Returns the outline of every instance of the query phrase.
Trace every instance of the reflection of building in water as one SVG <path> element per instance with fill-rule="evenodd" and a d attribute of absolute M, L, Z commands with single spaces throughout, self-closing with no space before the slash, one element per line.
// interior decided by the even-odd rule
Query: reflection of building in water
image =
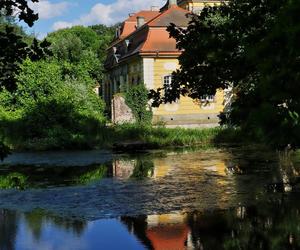
<path fill-rule="evenodd" d="M 143 176 L 145 177 L 158 178 L 162 178 L 166 176 L 169 172 L 172 167 L 168 159 L 169 158 L 165 158 L 159 159 L 161 158 L 158 159 L 153 159 L 155 160 L 147 159 L 136 159 L 132 160 L 128 159 L 118 159 L 113 161 L 113 176 L 118 179 L 127 179 L 131 177 L 139 171 L 145 171 L 145 173 L 140 173 L 148 176 Z M 148 169 L 151 168 L 151 163 L 154 168 L 155 169 Z M 141 169 L 141 165 L 143 166 L 144 164 L 144 168 L 142 167 Z"/>
<path fill-rule="evenodd" d="M 166 158 L 158 159 L 160 158 L 154 160 L 155 169 L 154 167 L 154 178 L 162 178 L 164 177 L 171 171 L 172 167 L 172 166 L 168 160 L 168 158 Z"/>
<path fill-rule="evenodd" d="M 147 219 L 148 227 L 146 233 L 147 237 L 151 242 L 154 248 L 160 250 L 178 250 L 185 249 L 189 246 L 192 246 L 189 242 L 190 237 L 189 236 L 190 230 L 185 220 L 185 216 L 178 214 L 174 214 L 172 215 L 156 215 L 148 216 Z"/>
<path fill-rule="evenodd" d="M 156 215 L 144 216 L 135 218 L 131 217 L 121 217 L 121 221 L 127 226 L 129 231 L 135 234 L 147 247 L 151 249 L 166 250 L 178 250 L 185 249 L 193 247 L 192 246 L 189 227 L 186 221 L 187 216 L 179 214 L 170 214 L 168 215 Z"/>
<path fill-rule="evenodd" d="M 135 165 L 135 160 L 118 159 L 113 161 L 113 177 L 115 177 L 118 179 L 128 179 L 132 175 Z"/>

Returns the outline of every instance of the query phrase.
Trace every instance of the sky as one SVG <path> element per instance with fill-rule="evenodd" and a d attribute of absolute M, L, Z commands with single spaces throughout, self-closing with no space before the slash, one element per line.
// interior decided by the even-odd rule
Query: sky
<path fill-rule="evenodd" d="M 60 29 L 77 25 L 82 25 L 86 26 L 96 24 L 100 24 L 111 25 L 122 21 L 127 18 L 129 13 L 135 12 L 139 10 L 149 10 L 153 6 L 161 7 L 165 4 L 166 0 L 40 0 L 39 3 L 31 3 L 30 5 L 39 15 L 39 19 L 32 28 L 26 28 L 27 32 L 34 33 L 40 38 L 43 38 L 50 32 Z"/>

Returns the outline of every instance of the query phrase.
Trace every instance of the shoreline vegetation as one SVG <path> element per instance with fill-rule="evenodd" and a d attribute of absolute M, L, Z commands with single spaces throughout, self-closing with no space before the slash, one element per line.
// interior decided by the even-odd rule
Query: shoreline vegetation
<path fill-rule="evenodd" d="M 136 144 L 143 145 L 143 149 L 150 149 L 173 148 L 180 147 L 211 146 L 221 144 L 240 144 L 250 142 L 250 139 L 242 135 L 240 129 L 234 128 L 225 128 L 221 127 L 211 128 L 174 128 L 158 127 L 142 126 L 134 124 L 123 124 L 125 125 L 107 126 L 98 129 L 97 134 L 85 135 L 85 136 L 73 134 L 69 134 L 65 136 L 27 139 L 21 139 L 22 137 L 13 136 L 13 138 L 6 137 L 5 140 L 6 144 L 14 151 L 36 151 L 59 150 L 79 150 L 85 149 L 89 150 L 94 149 L 113 149 L 116 145 L 125 144 L 129 145 Z"/>

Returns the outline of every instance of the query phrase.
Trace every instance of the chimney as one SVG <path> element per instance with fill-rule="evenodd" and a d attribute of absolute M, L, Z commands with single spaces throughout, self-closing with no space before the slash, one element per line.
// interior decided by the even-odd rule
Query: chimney
<path fill-rule="evenodd" d="M 159 11 L 160 8 L 157 6 L 151 6 L 151 11 Z"/>
<path fill-rule="evenodd" d="M 137 28 L 139 28 L 145 24 L 145 18 L 141 16 L 138 16 L 137 19 Z"/>
<path fill-rule="evenodd" d="M 169 0 L 169 8 L 175 5 L 177 6 L 177 0 Z"/>

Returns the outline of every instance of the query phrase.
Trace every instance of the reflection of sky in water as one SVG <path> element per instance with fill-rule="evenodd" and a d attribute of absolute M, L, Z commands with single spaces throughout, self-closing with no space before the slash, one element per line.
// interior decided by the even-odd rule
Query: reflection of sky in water
<path fill-rule="evenodd" d="M 142 244 L 138 241 L 134 235 L 130 234 L 124 225 L 116 219 L 110 219 L 97 221 L 89 223 L 82 235 L 78 235 L 70 230 L 60 228 L 52 224 L 51 222 L 43 223 L 40 238 L 36 239 L 28 227 L 23 217 L 19 223 L 19 228 L 16 239 L 16 250 L 22 250 L 26 249 L 35 250 L 78 250 L 101 249 L 145 249 Z"/>
<path fill-rule="evenodd" d="M 21 191 L 12 189 L 0 190 L 0 207 L 21 211 L 30 211 L 40 208 L 43 213 L 18 213 L 18 215 L 0 214 L 0 229 L 7 233 L 11 227 L 10 237 L 15 234 L 14 229 L 17 225 L 15 244 L 17 250 L 104 249 L 142 249 L 146 246 L 171 246 L 174 240 L 183 245 L 199 247 L 204 235 L 207 239 L 206 245 L 222 244 L 222 236 L 231 241 L 231 231 L 243 238 L 251 236 L 248 226 L 257 221 L 265 222 L 256 226 L 267 225 L 269 227 L 262 227 L 261 231 L 270 230 L 270 235 L 278 230 L 291 231 L 289 238 L 300 234 L 285 226 L 298 222 L 293 219 L 300 214 L 296 205 L 292 209 L 283 207 L 279 190 L 285 190 L 285 185 L 281 188 L 270 186 L 279 192 L 273 197 L 276 201 L 278 194 L 280 202 L 261 205 L 257 205 L 259 201 L 269 202 L 266 198 L 272 197 L 266 188 L 271 183 L 278 183 L 292 180 L 295 184 L 292 189 L 296 193 L 300 188 L 297 182 L 299 174 L 299 160 L 293 165 L 280 166 L 276 154 L 234 149 L 215 149 L 206 151 L 166 154 L 160 157 L 120 157 L 109 163 L 108 176 L 113 178 L 92 175 L 98 173 L 99 167 L 74 168 L 68 167 L 62 180 L 48 180 L 47 184 L 40 188 Z M 32 183 L 39 180 L 42 168 L 35 172 L 36 180 L 28 167 L 26 174 L 31 177 Z M 94 181 L 85 185 L 75 182 L 80 175 Z M 226 216 L 217 214 L 210 215 L 210 212 L 220 208 L 228 211 Z M 79 224 L 63 219 L 62 216 L 83 219 Z M 57 169 L 53 171 L 49 166 L 43 170 L 48 176 L 51 171 L 61 173 Z M 254 204 L 259 211 L 254 212 L 245 208 Z M 103 218 L 120 218 L 86 222 L 85 220 L 93 220 Z M 293 212 L 294 218 L 290 219 L 285 211 Z M 277 211 L 281 212 L 280 221 L 276 216 Z M 136 219 L 133 215 L 141 215 L 142 218 Z M 60 181 L 64 181 L 66 186 L 61 186 Z M 282 235 L 282 241 L 286 240 L 286 235 Z M 265 213 L 264 205 L 270 210 Z M 192 214 L 199 210 L 204 213 Z M 0 250 L 2 243 L 0 230 Z M 186 211 L 190 212 L 183 215 L 179 215 Z M 53 174 L 52 179 L 58 179 Z M 230 212 L 230 207 L 236 208 Z M 7 172 L 13 170 L 8 167 Z M 215 237 L 215 232 L 220 234 Z M 46 185 L 53 183 L 51 187 Z"/>

